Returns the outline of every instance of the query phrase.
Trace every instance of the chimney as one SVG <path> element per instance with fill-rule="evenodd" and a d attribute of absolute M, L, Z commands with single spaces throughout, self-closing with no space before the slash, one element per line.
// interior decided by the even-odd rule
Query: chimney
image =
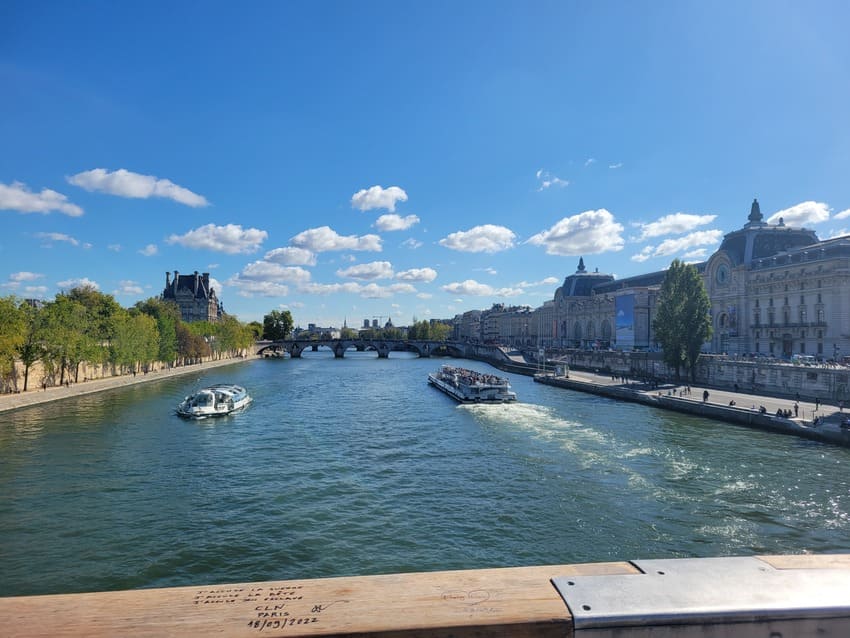
<path fill-rule="evenodd" d="M 198 271 L 194 271 L 194 293 L 196 297 L 198 293 L 199 279 L 199 275 Z"/>
<path fill-rule="evenodd" d="M 170 272 L 168 271 L 166 271 L 166 287 L 167 289 L 170 285 Z"/>
<path fill-rule="evenodd" d="M 174 273 L 173 285 L 173 289 L 176 295 L 178 285 L 179 275 L 179 271 L 175 270 Z"/>

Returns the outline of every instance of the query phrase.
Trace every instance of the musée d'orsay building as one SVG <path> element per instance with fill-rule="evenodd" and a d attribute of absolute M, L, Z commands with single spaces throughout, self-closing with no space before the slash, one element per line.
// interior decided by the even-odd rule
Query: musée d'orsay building
<path fill-rule="evenodd" d="M 705 262 L 697 264 L 711 301 L 711 316 L 714 334 L 703 350 L 713 353 L 772 355 L 778 357 L 802 354 L 828 359 L 850 355 L 850 235 L 820 242 L 814 231 L 786 226 L 781 219 L 777 224 L 764 223 L 758 202 L 754 200 L 746 225 L 726 235 L 719 249 Z M 665 271 L 616 280 L 610 275 L 587 271 L 581 258 L 577 272 L 566 277 L 562 286 L 557 289 L 553 300 L 534 310 L 498 307 L 481 313 L 481 332 L 487 339 L 484 326 L 489 325 L 490 334 L 498 331 L 503 342 L 529 346 L 653 350 L 657 348 L 652 327 L 656 301 Z M 465 316 L 460 322 L 460 336 L 463 337 Z"/>

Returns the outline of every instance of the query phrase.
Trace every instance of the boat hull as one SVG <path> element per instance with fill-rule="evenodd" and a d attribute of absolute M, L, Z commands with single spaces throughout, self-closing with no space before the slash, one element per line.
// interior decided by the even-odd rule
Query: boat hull
<path fill-rule="evenodd" d="M 176 415 L 190 419 L 202 419 L 229 415 L 246 407 L 252 402 L 252 398 L 242 386 L 226 385 L 222 384 L 203 389 L 185 398 L 175 409 Z"/>
<path fill-rule="evenodd" d="M 443 392 L 460 403 L 467 404 L 497 404 L 508 403 L 517 401 L 517 396 L 511 389 L 506 380 L 499 380 L 503 383 L 493 384 L 482 383 L 476 384 L 466 384 L 451 380 L 451 376 L 446 377 L 443 373 L 430 373 L 428 377 L 429 384 Z M 472 371 L 460 370 L 465 373 Z"/>

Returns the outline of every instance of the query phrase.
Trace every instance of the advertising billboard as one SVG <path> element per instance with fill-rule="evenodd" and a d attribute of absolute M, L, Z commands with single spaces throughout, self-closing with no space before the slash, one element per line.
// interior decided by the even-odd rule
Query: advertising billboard
<path fill-rule="evenodd" d="M 635 296 L 632 294 L 626 294 L 615 297 L 616 331 L 616 349 L 629 350 L 633 349 L 635 344 L 635 333 L 634 318 Z"/>

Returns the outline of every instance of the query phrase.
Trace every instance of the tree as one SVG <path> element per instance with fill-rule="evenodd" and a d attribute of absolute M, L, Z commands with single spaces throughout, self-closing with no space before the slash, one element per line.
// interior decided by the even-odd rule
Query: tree
<path fill-rule="evenodd" d="M 159 337 L 156 320 L 150 316 L 134 309 L 129 312 L 123 311 L 116 320 L 114 334 L 112 341 L 112 360 L 119 366 L 128 368 L 135 373 L 140 367 L 144 368 L 159 357 Z"/>
<path fill-rule="evenodd" d="M 254 341 L 260 340 L 262 338 L 263 330 L 263 326 L 260 322 L 256 321 L 250 321 L 247 325 L 250 329 L 252 333 Z"/>
<path fill-rule="evenodd" d="M 290 311 L 286 310 L 282 312 L 277 310 L 272 310 L 270 313 L 264 316 L 263 325 L 263 338 L 271 340 L 280 340 L 287 339 L 291 332 L 294 324 Z"/>
<path fill-rule="evenodd" d="M 10 296 L 0 298 L 0 377 L 5 378 L 11 377 L 14 371 L 14 365 L 16 357 L 25 341 L 27 328 L 25 312 L 20 306 L 15 298 Z"/>
<path fill-rule="evenodd" d="M 83 360 L 92 360 L 86 355 L 91 355 L 96 345 L 89 336 L 86 308 L 79 302 L 64 294 L 58 294 L 54 301 L 45 305 L 41 312 L 43 320 L 41 325 L 44 350 L 43 362 L 48 375 L 53 376 L 59 370 L 59 385 L 64 384 L 66 370 L 70 373 L 71 368 L 77 366 Z"/>
<path fill-rule="evenodd" d="M 42 326 L 43 322 L 43 313 L 37 308 L 26 303 L 22 303 L 19 308 L 23 314 L 25 325 L 25 337 L 18 350 L 18 355 L 24 366 L 24 378 L 23 391 L 27 392 L 30 367 L 45 355 Z"/>
<path fill-rule="evenodd" d="M 150 298 L 145 301 L 136 303 L 136 308 L 143 313 L 152 317 L 156 320 L 159 337 L 159 350 L 158 359 L 170 365 L 178 356 L 177 325 L 181 320 L 180 309 L 175 302 L 163 300 L 158 298 Z"/>
<path fill-rule="evenodd" d="M 682 366 L 688 370 L 691 380 L 694 380 L 697 361 L 703 344 L 711 337 L 710 301 L 701 276 L 695 267 L 684 263 L 676 259 L 672 263 L 665 277 L 658 297 L 656 317 L 653 323 L 656 338 L 662 348 L 664 361 L 674 369 L 678 380 Z"/>

